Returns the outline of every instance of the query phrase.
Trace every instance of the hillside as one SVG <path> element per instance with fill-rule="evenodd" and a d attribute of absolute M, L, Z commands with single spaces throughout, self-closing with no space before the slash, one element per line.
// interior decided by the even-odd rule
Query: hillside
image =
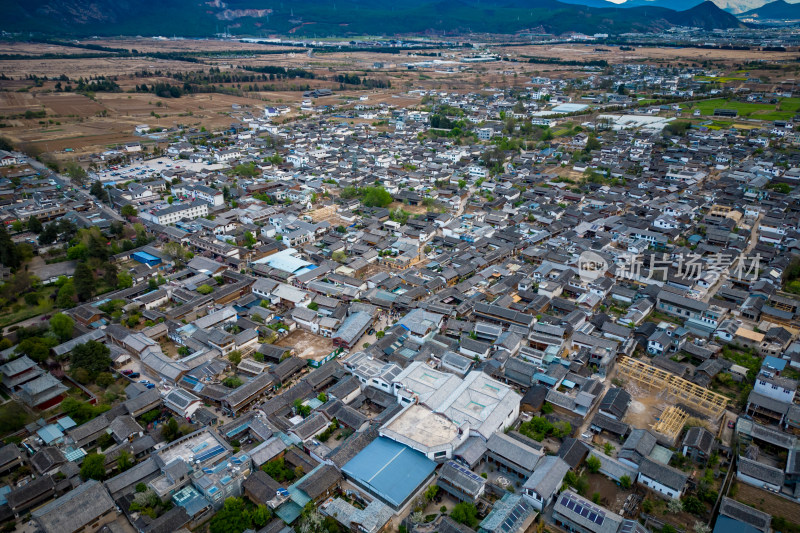
<path fill-rule="evenodd" d="M 697 27 L 705 29 L 728 28 L 734 28 L 740 26 L 738 19 L 733 15 L 722 10 L 711 1 L 707 0 L 700 4 L 687 10 L 675 12 L 668 20 L 676 25 Z"/>
<path fill-rule="evenodd" d="M 795 20 L 800 19 L 800 4 L 796 3 L 789 3 L 784 0 L 777 0 L 757 8 L 740 14 L 738 17 L 747 18 L 755 18 L 769 20 Z"/>
<path fill-rule="evenodd" d="M 709 29 L 737 27 L 741 23 L 708 1 L 682 13 L 650 4 L 627 9 L 592 7 L 564 3 L 554 0 L 513 0 L 500 3 L 488 3 L 476 0 L 411 0 L 399 4 L 385 0 L 348 0 L 344 1 L 312 0 L 296 3 L 267 0 L 210 0 L 172 0 L 168 2 L 120 0 L 31 0 L 9 6 L 0 22 L 0 31 L 27 31 L 76 36 L 99 35 L 154 35 L 196 37 L 209 36 L 225 30 L 238 35 L 270 35 L 323 36 L 425 34 L 460 34 L 473 32 L 510 33 L 534 29 L 560 34 L 568 31 L 618 33 L 634 31 L 647 32 L 690 23 Z"/>
<path fill-rule="evenodd" d="M 653 7 L 659 7 L 677 11 L 686 10 L 701 4 L 704 0 L 627 0 L 621 3 L 614 3 L 607 0 L 560 0 L 565 3 L 578 4 L 591 7 L 606 8 L 619 8 L 623 9 L 646 6 Z"/>

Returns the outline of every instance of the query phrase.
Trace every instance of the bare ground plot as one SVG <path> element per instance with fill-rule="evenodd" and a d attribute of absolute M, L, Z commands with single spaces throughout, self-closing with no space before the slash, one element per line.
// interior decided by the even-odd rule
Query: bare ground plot
<path fill-rule="evenodd" d="M 707 60 L 716 61 L 735 61 L 746 62 L 751 60 L 754 54 L 758 55 L 759 59 L 766 61 L 776 61 L 793 59 L 791 52 L 754 52 L 750 50 L 721 50 L 686 48 L 636 47 L 634 51 L 622 51 L 618 48 L 604 47 L 611 51 L 601 52 L 595 50 L 596 44 L 578 45 L 559 44 L 548 46 L 531 46 L 509 47 L 503 48 L 504 52 L 511 54 L 584 61 L 595 60 L 605 60 L 611 63 L 620 63 L 651 59 L 656 60 L 682 60 L 698 62 Z"/>
<path fill-rule="evenodd" d="M 113 75 L 120 76 L 129 75 L 142 70 L 154 71 L 156 70 L 178 72 L 198 70 L 198 64 L 179 61 L 136 57 L 129 58 L 109 57 L 109 58 L 73 59 L 36 59 L 21 61 L 0 61 L 0 72 L 14 78 L 24 77 L 29 74 L 41 77 L 55 77 L 65 74 L 74 80 L 82 76 L 86 78 L 101 75 Z"/>
<path fill-rule="evenodd" d="M 53 114 L 63 116 L 80 116 L 84 117 L 93 115 L 104 110 L 104 106 L 82 94 L 66 93 L 51 93 L 47 94 L 36 94 L 36 101 L 40 102 L 53 112 Z"/>
<path fill-rule="evenodd" d="M 404 204 L 403 202 L 399 202 L 395 201 L 390 204 L 387 208 L 393 211 L 397 209 L 401 209 L 410 213 L 413 215 L 421 214 L 425 214 L 428 210 L 426 206 L 422 205 L 418 205 L 416 206 Z"/>
<path fill-rule="evenodd" d="M 626 499 L 634 490 L 625 490 L 620 487 L 613 481 L 607 477 L 601 474 L 592 474 L 588 474 L 589 488 L 587 492 L 587 497 L 591 498 L 597 492 L 600 496 L 600 501 L 601 505 L 620 515 Z"/>
<path fill-rule="evenodd" d="M 637 387 L 632 383 L 626 383 L 624 388 L 631 394 L 632 400 L 627 413 L 624 419 L 624 422 L 638 428 L 648 428 L 657 421 L 656 419 L 664 409 L 670 405 L 666 398 L 657 392 L 649 393 L 645 390 Z"/>
<path fill-rule="evenodd" d="M 293 347 L 296 356 L 307 360 L 318 360 L 330 354 L 334 349 L 333 343 L 331 339 L 316 335 L 308 331 L 301 329 L 297 329 L 276 343 L 277 346 L 286 347 Z"/>
<path fill-rule="evenodd" d="M 273 51 L 283 49 L 276 46 L 230 40 L 221 40 L 209 39 L 197 40 L 193 39 L 167 40 L 151 38 L 124 38 L 122 39 L 91 39 L 90 44 L 114 48 L 137 49 L 140 53 L 157 52 L 180 52 L 195 51 L 199 49 L 206 51 L 218 51 L 265 50 Z M 287 47 L 285 51 L 290 52 L 304 51 L 302 49 Z"/>
<path fill-rule="evenodd" d="M 95 50 L 57 45 L 53 44 L 29 42 L 13 42 L 5 41 L 0 43 L 0 54 L 32 55 L 51 54 L 70 54 L 93 53 L 93 54 L 102 53 Z"/>
<path fill-rule="evenodd" d="M 800 524 L 800 504 L 792 502 L 780 496 L 764 490 L 742 483 L 736 483 L 736 494 L 733 498 L 741 502 L 772 515 L 774 517 L 782 517 L 791 523 L 796 524 Z"/>

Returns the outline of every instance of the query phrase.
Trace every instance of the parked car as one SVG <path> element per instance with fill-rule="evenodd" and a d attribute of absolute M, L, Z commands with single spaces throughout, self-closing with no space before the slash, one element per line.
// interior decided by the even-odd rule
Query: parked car
<path fill-rule="evenodd" d="M 122 370 L 121 372 L 123 375 L 130 376 L 133 374 L 133 371 L 129 369 L 124 369 L 126 370 Z"/>
<path fill-rule="evenodd" d="M 735 425 L 734 421 L 730 420 L 729 420 L 727 424 L 727 427 L 730 428 L 734 428 L 735 426 Z"/>
<path fill-rule="evenodd" d="M 140 377 L 140 373 L 136 372 L 133 372 L 128 376 L 133 379 L 138 378 Z"/>

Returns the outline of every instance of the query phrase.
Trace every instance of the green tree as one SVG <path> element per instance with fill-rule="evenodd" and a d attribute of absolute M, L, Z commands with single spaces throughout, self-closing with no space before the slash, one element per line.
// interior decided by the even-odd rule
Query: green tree
<path fill-rule="evenodd" d="M 70 308 L 74 306 L 74 300 L 76 293 L 72 279 L 65 282 L 59 289 L 56 300 L 56 305 L 61 308 Z"/>
<path fill-rule="evenodd" d="M 93 376 L 107 370 L 111 364 L 110 351 L 108 347 L 104 344 L 90 339 L 86 343 L 75 346 L 70 355 L 70 359 L 72 368 L 83 368 Z"/>
<path fill-rule="evenodd" d="M 584 152 L 588 153 L 594 150 L 598 150 L 602 146 L 596 135 L 592 134 L 588 137 Z"/>
<path fill-rule="evenodd" d="M 100 481 L 104 479 L 106 474 L 105 465 L 105 455 L 97 453 L 91 453 L 84 457 L 80 472 L 81 477 L 85 480 L 92 479 Z"/>
<path fill-rule="evenodd" d="M 104 199 L 105 195 L 105 191 L 101 181 L 94 181 L 90 187 L 90 193 L 99 199 Z"/>
<path fill-rule="evenodd" d="M 0 224 L 0 264 L 7 267 L 15 268 L 19 267 L 21 260 L 17 247 L 8 233 L 4 224 Z"/>
<path fill-rule="evenodd" d="M 112 263 L 106 263 L 104 270 L 104 280 L 106 284 L 113 288 L 117 287 L 118 283 L 118 268 Z"/>
<path fill-rule="evenodd" d="M 84 185 L 87 179 L 87 174 L 85 170 L 81 166 L 74 162 L 67 162 L 64 168 L 64 172 L 73 180 L 80 185 Z"/>
<path fill-rule="evenodd" d="M 239 377 L 234 375 L 235 376 L 230 376 L 224 379 L 222 382 L 223 385 L 229 388 L 237 388 L 241 386 L 243 382 Z"/>
<path fill-rule="evenodd" d="M 689 495 L 684 498 L 682 502 L 682 506 L 684 511 L 697 515 L 702 515 L 706 510 L 705 506 L 698 498 L 693 495 Z"/>
<path fill-rule="evenodd" d="M 56 313 L 50 320 L 50 326 L 58 338 L 63 342 L 64 342 L 72 338 L 72 334 L 74 326 L 74 320 L 69 316 L 62 313 Z"/>
<path fill-rule="evenodd" d="M 280 457 L 275 459 L 271 460 L 264 464 L 261 468 L 266 474 L 279 483 L 282 483 L 294 480 L 296 476 L 295 472 L 291 468 L 286 467 L 284 457 Z"/>
<path fill-rule="evenodd" d="M 431 502 L 435 499 L 439 491 L 438 485 L 433 484 L 428 487 L 424 493 L 424 497 L 426 501 Z"/>
<path fill-rule="evenodd" d="M 241 352 L 237 350 L 233 350 L 235 351 L 230 352 L 228 356 L 229 361 L 233 364 L 237 365 L 241 363 L 242 357 Z"/>
<path fill-rule="evenodd" d="M 15 401 L 10 401 L 0 406 L 0 433 L 5 434 L 18 431 L 24 427 L 28 419 L 28 414 L 24 407 L 19 403 Z"/>
<path fill-rule="evenodd" d="M 258 242 L 251 232 L 247 231 L 246 233 L 245 231 L 244 238 L 245 246 L 250 247 L 254 245 Z"/>
<path fill-rule="evenodd" d="M 475 505 L 469 502 L 460 502 L 455 505 L 450 514 L 450 517 L 457 522 L 468 526 L 474 529 L 478 525 L 477 512 Z"/>
<path fill-rule="evenodd" d="M 601 461 L 595 456 L 591 456 L 586 459 L 586 465 L 591 473 L 598 473 L 602 465 Z"/>
<path fill-rule="evenodd" d="M 38 218 L 31 216 L 28 220 L 27 225 L 27 229 L 32 232 L 36 234 L 40 234 L 43 230 L 43 226 L 41 222 Z"/>
<path fill-rule="evenodd" d="M 619 481 L 622 489 L 626 490 L 630 489 L 632 485 L 632 481 L 630 477 L 626 475 L 622 475 L 624 476 L 621 476 Z"/>
<path fill-rule="evenodd" d="M 46 361 L 49 357 L 50 349 L 60 343 L 57 339 L 50 337 L 31 337 L 21 340 L 15 349 L 15 353 L 26 355 L 35 361 L 40 362 Z"/>
<path fill-rule="evenodd" d="M 134 462 L 132 457 L 127 450 L 122 450 L 119 455 L 117 459 L 117 466 L 120 472 L 124 472 L 133 466 Z"/>
<path fill-rule="evenodd" d="M 41 245 L 47 245 L 51 244 L 57 240 L 59 236 L 58 227 L 55 222 L 51 222 L 45 226 L 42 231 L 39 235 L 38 240 Z"/>
<path fill-rule="evenodd" d="M 214 289 L 210 286 L 206 284 L 203 284 L 196 289 L 198 293 L 202 294 L 203 295 L 207 295 L 211 293 Z"/>
<path fill-rule="evenodd" d="M 115 380 L 114 381 L 113 375 L 109 372 L 100 372 L 95 379 L 95 383 L 102 388 L 106 388 L 113 384 Z"/>
<path fill-rule="evenodd" d="M 117 275 L 117 288 L 122 289 L 129 288 L 133 286 L 133 280 L 131 275 L 126 273 L 121 273 Z"/>
<path fill-rule="evenodd" d="M 264 527 L 268 523 L 272 516 L 270 511 L 268 507 L 264 504 L 260 504 L 253 510 L 251 514 L 252 518 L 252 525 L 259 528 Z"/>
<path fill-rule="evenodd" d="M 392 196 L 382 187 L 376 186 L 378 187 L 366 187 L 360 191 L 362 195 L 362 203 L 368 207 L 385 207 L 390 204 L 393 200 Z"/>
<path fill-rule="evenodd" d="M 177 420 L 173 417 L 172 417 L 163 425 L 161 430 L 162 436 L 167 442 L 171 442 L 179 437 L 181 433 Z"/>
<path fill-rule="evenodd" d="M 86 263 L 80 262 L 76 267 L 73 277 L 73 281 L 76 294 L 81 301 L 85 301 L 91 298 L 94 293 L 95 287 L 95 280 L 92 272 Z"/>
<path fill-rule="evenodd" d="M 127 204 L 127 205 L 122 206 L 121 211 L 120 211 L 123 216 L 128 217 L 135 217 L 138 213 L 137 209 L 132 205 L 131 204 Z"/>

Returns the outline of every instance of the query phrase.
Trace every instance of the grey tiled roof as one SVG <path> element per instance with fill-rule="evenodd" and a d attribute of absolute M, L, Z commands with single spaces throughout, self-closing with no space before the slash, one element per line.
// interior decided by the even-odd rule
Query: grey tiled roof
<path fill-rule="evenodd" d="M 782 471 L 778 469 L 741 456 L 738 458 L 738 473 L 768 483 L 780 486 L 784 481 L 784 475 Z"/>
<path fill-rule="evenodd" d="M 639 465 L 639 469 L 640 473 L 674 490 L 682 491 L 687 481 L 688 475 L 678 470 L 648 458 L 644 458 Z"/>
<path fill-rule="evenodd" d="M 495 433 L 491 435 L 486 444 L 489 451 L 514 463 L 529 471 L 533 471 L 537 463 L 543 454 L 539 451 L 532 448 L 502 433 Z"/>
<path fill-rule="evenodd" d="M 45 533 L 62 533 L 66 531 L 75 531 L 87 526 L 101 516 L 115 508 L 115 504 L 108 492 L 102 484 L 94 480 L 89 480 L 66 494 L 32 513 L 34 519 Z"/>
<path fill-rule="evenodd" d="M 719 511 L 720 514 L 748 524 L 765 533 L 769 532 L 772 516 L 766 513 L 727 497 L 723 497 Z"/>

